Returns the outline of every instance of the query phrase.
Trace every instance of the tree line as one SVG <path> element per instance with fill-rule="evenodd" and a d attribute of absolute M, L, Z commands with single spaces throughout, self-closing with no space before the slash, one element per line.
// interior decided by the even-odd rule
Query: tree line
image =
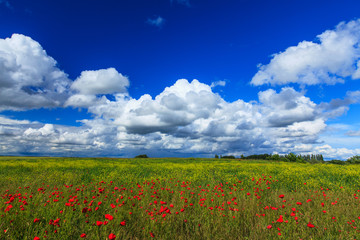
<path fill-rule="evenodd" d="M 231 155 L 224 156 L 220 155 L 220 156 L 216 154 L 214 158 L 231 159 L 237 159 L 258 160 L 262 160 L 281 161 L 288 162 L 309 163 L 315 164 L 318 163 L 325 163 L 342 165 L 351 164 L 360 164 L 360 156 L 358 155 L 351 157 L 345 161 L 335 159 L 327 161 L 324 161 L 324 158 L 322 154 L 311 154 L 303 155 L 299 154 L 297 155 L 293 153 L 289 153 L 289 154 L 282 155 L 276 154 L 255 154 L 247 156 L 241 155 L 240 158 L 236 158 L 235 156 Z"/>

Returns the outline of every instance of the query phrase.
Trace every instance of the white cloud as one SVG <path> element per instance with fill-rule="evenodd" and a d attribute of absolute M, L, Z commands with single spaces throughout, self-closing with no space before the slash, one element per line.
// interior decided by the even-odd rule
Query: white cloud
<path fill-rule="evenodd" d="M 210 86 L 212 88 L 217 87 L 215 86 L 220 86 L 224 87 L 226 85 L 226 81 L 222 80 L 220 80 L 218 81 L 212 82 Z"/>
<path fill-rule="evenodd" d="M 153 19 L 149 18 L 150 19 L 147 19 L 146 23 L 153 26 L 160 28 L 162 28 L 165 23 L 165 19 L 160 16 L 157 17 Z"/>
<path fill-rule="evenodd" d="M 65 73 L 56 67 L 56 61 L 48 55 L 37 42 L 26 36 L 19 34 L 13 34 L 11 38 L 0 39 L 0 110 L 20 110 L 33 108 L 50 107 L 54 107 L 61 106 L 68 96 L 67 91 L 70 81 Z"/>
<path fill-rule="evenodd" d="M 215 154 L 235 154 L 270 153 L 275 152 L 284 153 L 293 152 L 308 153 L 326 150 L 315 148 L 319 143 L 319 137 L 326 129 L 326 117 L 319 105 L 314 103 L 301 92 L 297 92 L 292 88 L 284 88 L 279 92 L 269 90 L 259 93 L 259 101 L 246 102 L 240 99 L 233 102 L 228 102 L 212 91 L 211 87 L 196 80 L 190 82 L 184 79 L 180 79 L 172 86 L 165 88 L 163 92 L 153 98 L 149 95 L 144 95 L 137 100 L 123 94 L 115 94 L 115 100 L 97 98 L 96 103 L 87 109 L 94 115 L 93 119 L 81 120 L 82 126 L 75 127 L 29 122 L 21 122 L 4 118 L 0 127 L 1 148 L 6 148 L 7 154 L 16 153 L 57 155 L 72 154 L 79 156 L 133 156 L 140 152 L 158 156 L 162 154 L 180 156 L 191 154 L 207 156 Z M 355 151 L 349 150 L 328 150 L 330 156 L 346 157 Z"/>
<path fill-rule="evenodd" d="M 106 69 L 102 69 L 95 71 L 83 71 L 79 77 L 72 83 L 71 87 L 76 93 L 69 97 L 64 106 L 82 107 L 86 108 L 90 106 L 103 103 L 108 101 L 106 97 L 102 95 L 108 94 L 112 95 L 116 94 L 127 95 L 127 89 L 129 86 L 129 82 L 128 78 L 117 72 L 117 70 L 113 68 Z"/>
<path fill-rule="evenodd" d="M 80 94 L 87 95 L 107 94 L 120 93 L 126 93 L 129 82 L 128 78 L 117 72 L 117 70 L 113 68 L 109 68 L 107 69 L 103 69 L 95 71 L 83 71 L 80 76 L 75 80 L 71 86 L 71 88 L 77 90 Z"/>
<path fill-rule="evenodd" d="M 259 70 L 251 80 L 251 84 L 256 85 L 270 84 L 273 85 L 282 85 L 290 83 L 295 83 L 307 85 L 324 84 L 330 84 L 343 83 L 345 78 L 360 79 L 360 62 L 360 19 L 348 22 L 349 23 L 342 22 L 336 26 L 335 30 L 328 30 L 317 36 L 319 42 L 303 41 L 296 46 L 289 47 L 283 52 L 274 55 L 269 64 L 259 66 Z"/>
<path fill-rule="evenodd" d="M 302 94 L 296 91 L 292 88 L 283 88 L 278 95 L 274 90 L 270 89 L 266 91 L 259 93 L 259 101 L 264 105 L 261 112 L 266 114 L 267 120 L 267 124 L 272 127 L 278 127 L 287 126 L 292 124 L 296 122 L 313 121 L 317 117 L 316 104 Z"/>
<path fill-rule="evenodd" d="M 63 107 L 63 106 L 86 107 L 107 101 L 105 94 L 123 94 L 127 95 L 127 89 L 129 86 L 129 80 L 114 68 L 102 69 L 94 71 L 83 71 L 79 77 L 73 82 L 68 78 L 67 74 L 59 69 L 55 60 L 47 54 L 40 44 L 29 37 L 19 34 L 13 34 L 11 38 L 0 39 L 0 111 L 7 110 L 26 110 L 40 108 Z"/>

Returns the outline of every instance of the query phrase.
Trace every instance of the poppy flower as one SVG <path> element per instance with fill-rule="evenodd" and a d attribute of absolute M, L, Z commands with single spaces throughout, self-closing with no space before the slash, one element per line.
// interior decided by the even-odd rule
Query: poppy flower
<path fill-rule="evenodd" d="M 113 221 L 113 216 L 109 214 L 105 214 L 105 218 L 111 221 L 112 219 Z"/>
<path fill-rule="evenodd" d="M 313 224 L 309 223 L 307 226 L 310 228 L 314 228 L 315 226 Z"/>
<path fill-rule="evenodd" d="M 96 221 L 96 225 L 99 226 L 100 226 L 104 223 L 100 221 Z"/>
<path fill-rule="evenodd" d="M 126 224 L 125 220 L 120 223 L 121 226 L 125 226 Z"/>
<path fill-rule="evenodd" d="M 36 236 L 35 238 L 34 236 L 34 240 L 40 240 L 40 238 Z"/>
<path fill-rule="evenodd" d="M 278 196 L 280 197 L 278 198 L 284 198 L 284 195 L 282 194 Z"/>
<path fill-rule="evenodd" d="M 84 234 L 83 232 L 80 236 L 81 238 L 85 238 L 86 236 L 85 232 Z"/>
<path fill-rule="evenodd" d="M 151 232 L 150 231 L 150 236 L 153 238 L 156 236 Z"/>
<path fill-rule="evenodd" d="M 112 233 L 110 233 L 108 237 L 110 240 L 112 240 L 116 238 L 116 235 Z"/>
<path fill-rule="evenodd" d="M 272 225 L 268 225 L 267 228 L 267 229 L 271 229 L 272 227 Z"/>

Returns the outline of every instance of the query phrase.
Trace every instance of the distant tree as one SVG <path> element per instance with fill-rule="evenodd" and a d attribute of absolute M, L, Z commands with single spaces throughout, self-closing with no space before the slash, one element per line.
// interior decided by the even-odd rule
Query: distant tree
<path fill-rule="evenodd" d="M 296 162 L 297 157 L 296 156 L 294 153 L 290 153 L 285 156 L 290 162 Z"/>
<path fill-rule="evenodd" d="M 260 160 L 264 160 L 271 156 L 272 155 L 266 154 L 253 154 L 255 155 L 250 155 L 243 158 L 248 159 L 253 159 Z"/>
<path fill-rule="evenodd" d="M 338 160 L 334 160 L 336 159 L 325 162 L 331 164 L 345 165 L 346 163 L 346 161 Z"/>
<path fill-rule="evenodd" d="M 235 156 L 229 155 L 231 156 L 223 156 L 220 158 L 227 159 L 235 159 Z"/>
<path fill-rule="evenodd" d="M 356 156 L 353 156 L 346 160 L 348 161 L 345 162 L 352 164 L 360 164 L 360 156 L 358 155 L 354 155 Z"/>
<path fill-rule="evenodd" d="M 265 159 L 268 159 L 266 160 L 280 161 L 281 159 L 279 155 L 280 154 L 273 154 L 275 155 L 271 155 Z"/>
<path fill-rule="evenodd" d="M 293 153 L 290 153 L 284 157 L 287 159 L 288 159 L 289 162 L 293 162 L 306 163 L 306 161 L 300 156 L 302 155 L 298 155 L 298 156 Z"/>
<path fill-rule="evenodd" d="M 215 153 L 215 158 L 219 159 L 218 158 L 220 157 L 216 154 Z"/>
<path fill-rule="evenodd" d="M 147 158 L 149 157 L 145 154 L 140 155 L 134 157 L 136 158 Z"/>

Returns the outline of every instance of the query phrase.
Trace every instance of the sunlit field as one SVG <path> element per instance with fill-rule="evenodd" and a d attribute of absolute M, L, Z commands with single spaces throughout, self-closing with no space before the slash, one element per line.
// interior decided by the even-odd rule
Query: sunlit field
<path fill-rule="evenodd" d="M 8 157 L 0 157 L 0 239 L 161 239 L 360 239 L 360 166 L 354 165 L 307 164 L 279 162 L 221 159 L 119 159 Z"/>

